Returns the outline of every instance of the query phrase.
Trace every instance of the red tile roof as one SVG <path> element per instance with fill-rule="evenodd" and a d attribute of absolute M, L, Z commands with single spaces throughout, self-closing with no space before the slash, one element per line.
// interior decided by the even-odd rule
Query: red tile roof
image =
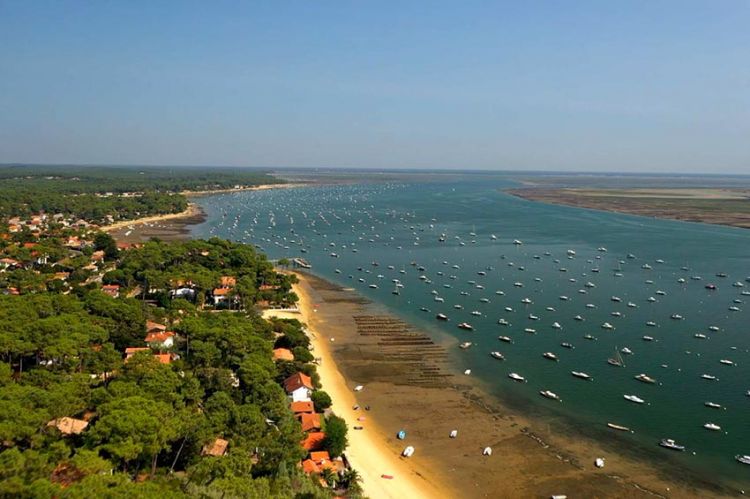
<path fill-rule="evenodd" d="M 168 331 L 166 332 L 149 332 L 145 338 L 145 342 L 150 343 L 164 343 L 166 340 L 175 336 L 175 332 Z"/>
<path fill-rule="evenodd" d="M 292 402 L 290 408 L 294 414 L 311 413 L 315 412 L 314 405 L 312 401 L 302 401 L 298 402 Z"/>
<path fill-rule="evenodd" d="M 294 356 L 291 350 L 284 348 L 278 348 L 273 350 L 273 356 L 274 360 L 294 361 Z"/>
<path fill-rule="evenodd" d="M 284 387 L 287 393 L 290 393 L 300 388 L 301 387 L 305 387 L 311 390 L 314 388 L 312 383 L 311 378 L 303 373 L 298 372 L 288 377 L 284 382 Z"/>
<path fill-rule="evenodd" d="M 325 433 L 321 432 L 309 432 L 301 444 L 304 449 L 310 451 L 320 449 L 325 438 Z"/>
<path fill-rule="evenodd" d="M 320 416 L 321 415 L 313 413 L 314 414 L 301 414 L 300 417 L 301 426 L 303 431 L 307 432 L 315 430 L 320 430 L 321 427 Z"/>

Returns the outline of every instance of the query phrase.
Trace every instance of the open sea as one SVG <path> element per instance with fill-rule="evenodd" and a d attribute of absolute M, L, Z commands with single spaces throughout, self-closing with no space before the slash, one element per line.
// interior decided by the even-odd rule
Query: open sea
<path fill-rule="evenodd" d="M 750 466 L 737 463 L 734 455 L 750 452 L 750 230 L 646 218 L 531 202 L 505 194 L 501 189 L 518 186 L 504 175 L 467 175 L 463 176 L 412 178 L 223 194 L 198 199 L 209 217 L 191 230 L 196 237 L 218 236 L 256 245 L 272 259 L 302 257 L 310 263 L 315 274 L 353 289 L 449 344 L 457 370 L 470 369 L 493 396 L 525 405 L 532 413 L 562 419 L 582 431 L 642 456 L 673 460 L 698 476 L 750 488 Z M 684 453 L 658 447 L 664 437 L 687 447 Z M 606 429 L 607 421 L 631 428 L 633 434 Z M 563 402 L 540 397 L 540 390 L 554 391 Z M 526 384 L 508 379 L 510 371 L 525 377 Z M 634 379 L 643 372 L 657 382 L 645 383 Z M 592 382 L 572 376 L 571 371 L 587 373 Z M 633 394 L 645 402 L 639 405 L 622 396 Z M 609 357 L 623 362 L 623 368 L 608 364 Z M 474 331 L 458 329 L 460 322 L 470 323 Z M 490 351 L 502 352 L 504 361 L 490 357 Z M 720 426 L 718 432 L 704 428 L 706 422 Z M 467 350 L 457 348 L 460 342 L 473 342 Z M 449 321 L 436 321 L 437 313 L 448 315 Z M 546 351 L 555 354 L 557 361 L 542 357 Z M 498 336 L 508 336 L 513 343 L 500 342 Z M 721 405 L 719 409 L 706 406 L 706 401 Z"/>

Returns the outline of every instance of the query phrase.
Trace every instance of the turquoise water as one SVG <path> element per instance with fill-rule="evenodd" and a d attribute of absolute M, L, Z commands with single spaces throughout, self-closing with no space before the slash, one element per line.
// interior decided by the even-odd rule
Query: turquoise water
<path fill-rule="evenodd" d="M 750 485 L 750 467 L 735 462 L 735 454 L 750 454 L 750 321 L 750 293 L 750 251 L 750 230 L 644 218 L 529 202 L 504 194 L 499 189 L 512 185 L 500 176 L 469 176 L 457 182 L 435 181 L 324 186 L 219 195 L 201 199 L 209 220 L 193 229 L 196 236 L 216 235 L 256 244 L 272 258 L 302 256 L 311 263 L 316 274 L 354 289 L 430 331 L 455 337 L 456 367 L 471 370 L 496 396 L 532 404 L 539 412 L 563 417 L 581 427 L 591 426 L 607 434 L 607 421 L 633 428 L 634 434 L 617 433 L 614 441 L 684 465 L 698 475 Z M 657 446 L 661 438 L 673 438 L 688 449 L 680 454 Z M 612 367 L 605 361 L 625 346 L 634 353 L 622 356 L 625 368 Z M 561 396 L 562 404 L 540 397 L 539 390 L 550 390 Z M 595 379 L 591 382 L 572 377 L 570 371 L 584 371 Z M 507 378 L 509 371 L 523 375 L 529 382 L 519 384 Z M 644 372 L 658 381 L 647 385 L 633 377 Z M 624 400 L 623 394 L 634 394 L 646 401 L 641 405 Z M 475 327 L 471 333 L 455 326 L 464 320 Z M 702 426 L 709 421 L 721 426 L 721 431 L 709 431 Z M 502 351 L 506 361 L 491 359 L 489 351 Z M 456 348 L 461 340 L 475 343 L 468 351 Z M 545 351 L 558 355 L 558 363 L 541 357 Z M 438 311 L 450 317 L 449 323 L 434 320 Z M 721 404 L 726 409 L 707 408 L 705 401 Z M 513 338 L 512 345 L 498 340 L 499 334 Z M 404 284 L 395 296 L 393 278 Z M 703 373 L 717 377 L 717 381 L 702 380 Z M 713 292 L 704 288 L 709 282 L 718 286 Z M 735 366 L 720 364 L 720 359 L 731 360 Z M 562 348 L 561 342 L 571 343 L 575 349 Z M 506 327 L 497 323 L 502 318 L 511 324 Z M 608 321 L 615 329 L 601 328 Z"/>

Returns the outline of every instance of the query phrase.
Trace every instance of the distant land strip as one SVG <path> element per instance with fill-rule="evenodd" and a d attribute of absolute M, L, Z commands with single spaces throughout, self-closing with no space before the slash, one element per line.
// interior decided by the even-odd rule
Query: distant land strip
<path fill-rule="evenodd" d="M 524 199 L 554 204 L 660 218 L 730 226 L 742 228 L 750 228 L 750 189 L 691 188 L 687 189 L 672 188 L 648 189 L 641 188 L 625 189 L 543 188 L 530 187 L 503 190 L 510 194 Z"/>

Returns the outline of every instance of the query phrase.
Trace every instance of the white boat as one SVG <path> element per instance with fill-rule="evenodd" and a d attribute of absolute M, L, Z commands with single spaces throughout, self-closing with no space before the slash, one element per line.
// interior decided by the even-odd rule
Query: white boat
<path fill-rule="evenodd" d="M 561 346 L 568 349 L 573 349 L 575 348 L 571 343 L 567 342 L 563 342 L 562 341 Z"/>
<path fill-rule="evenodd" d="M 702 374 L 700 378 L 712 381 L 718 381 L 718 378 L 712 375 L 707 374 Z"/>
<path fill-rule="evenodd" d="M 500 336 L 497 338 L 501 341 L 508 343 L 512 343 L 512 339 L 510 337 L 506 336 Z"/>
<path fill-rule="evenodd" d="M 483 450 L 482 455 L 485 456 L 491 456 L 492 454 L 492 448 L 490 447 L 485 447 Z"/>
<path fill-rule="evenodd" d="M 571 374 L 575 377 L 586 380 L 594 380 L 591 376 L 584 372 L 575 371 L 571 371 Z"/>
<path fill-rule="evenodd" d="M 654 341 L 654 338 L 651 336 L 645 335 L 641 338 L 645 341 L 650 341 L 648 342 Z"/>
<path fill-rule="evenodd" d="M 501 318 L 501 319 L 498 320 L 498 324 L 503 326 L 507 326 L 511 324 L 506 320 Z"/>
<path fill-rule="evenodd" d="M 707 336 L 704 334 L 700 333 L 696 333 L 695 335 L 694 333 L 694 337 L 700 339 L 707 339 Z"/>
<path fill-rule="evenodd" d="M 543 352 L 543 357 L 548 359 L 551 360 L 556 361 L 560 360 L 558 358 L 554 353 L 550 352 L 545 352 L 544 354 Z"/>
<path fill-rule="evenodd" d="M 503 354 L 497 351 L 494 351 L 489 354 L 494 358 L 500 360 L 505 360 Z"/>
<path fill-rule="evenodd" d="M 526 328 L 523 330 L 527 333 L 532 334 L 536 334 L 536 330 L 532 328 Z"/>
<path fill-rule="evenodd" d="M 551 327 L 555 329 L 561 329 L 562 327 L 558 322 L 554 322 Z"/>
<path fill-rule="evenodd" d="M 612 296 L 611 299 L 611 301 L 616 302 L 620 302 L 622 301 L 621 298 L 616 296 Z"/>
<path fill-rule="evenodd" d="M 722 364 L 731 366 L 735 365 L 733 361 L 726 359 L 721 359 L 719 362 Z"/>
<path fill-rule="evenodd" d="M 582 316 L 578 315 L 577 314 L 574 318 L 574 320 L 579 321 L 584 321 L 584 318 Z"/>
<path fill-rule="evenodd" d="M 471 347 L 472 346 L 472 342 L 462 342 L 461 344 L 460 342 L 459 348 L 463 349 L 467 349 Z"/>
<path fill-rule="evenodd" d="M 662 439 L 659 444 L 660 446 L 673 450 L 680 451 L 684 451 L 685 447 L 676 443 L 673 439 Z"/>
<path fill-rule="evenodd" d="M 670 317 L 671 319 L 676 320 L 683 320 L 684 318 L 682 315 L 678 314 L 672 314 Z"/>
<path fill-rule="evenodd" d="M 646 324 L 646 326 L 652 327 L 656 327 L 658 325 L 653 321 L 647 321 Z"/>
<path fill-rule="evenodd" d="M 413 446 L 407 446 L 402 452 L 402 456 L 405 457 L 411 457 L 414 453 L 415 450 Z"/>
<path fill-rule="evenodd" d="M 609 423 L 608 421 L 607 425 L 609 428 L 614 429 L 620 431 L 626 431 L 630 432 L 631 431 L 628 427 L 620 425 L 613 423 Z"/>
<path fill-rule="evenodd" d="M 642 404 L 645 402 L 644 400 L 639 397 L 635 395 L 629 395 L 627 394 L 623 396 L 625 399 L 635 403 Z"/>
<path fill-rule="evenodd" d="M 558 395 L 551 391 L 547 390 L 543 390 L 539 392 L 542 396 L 553 400 L 561 401 L 560 397 Z"/>
<path fill-rule="evenodd" d="M 710 422 L 707 423 L 702 426 L 706 429 L 713 431 L 721 431 L 721 427 L 720 426 Z"/>
<path fill-rule="evenodd" d="M 637 305 L 636 304 L 632 302 L 628 302 L 627 305 L 628 307 L 633 308 L 637 308 Z"/>
<path fill-rule="evenodd" d="M 456 438 L 458 434 L 458 431 L 456 430 L 452 430 L 449 435 L 450 438 Z"/>
<path fill-rule="evenodd" d="M 522 376 L 516 373 L 512 372 L 507 376 L 511 379 L 515 381 L 522 382 L 526 382 L 527 380 Z"/>
<path fill-rule="evenodd" d="M 595 461 L 595 466 L 598 468 L 603 468 L 605 464 L 605 462 L 604 458 L 596 458 Z"/>
<path fill-rule="evenodd" d="M 472 325 L 468 323 L 464 322 L 462 322 L 458 324 L 457 327 L 464 330 L 468 330 L 470 331 L 474 329 Z"/>
<path fill-rule="evenodd" d="M 624 347 L 619 351 L 623 354 L 631 355 L 633 353 L 628 347 Z"/>
<path fill-rule="evenodd" d="M 448 317 L 444 314 L 443 313 L 439 313 L 436 315 L 436 319 L 439 320 L 444 321 L 448 321 Z"/>
<path fill-rule="evenodd" d="M 647 375 L 643 373 L 636 375 L 634 378 L 639 381 L 650 384 L 655 384 L 656 380 Z"/>
<path fill-rule="evenodd" d="M 513 244 L 516 245 L 521 245 L 524 243 L 520 240 L 516 239 L 514 241 L 513 239 Z"/>
<path fill-rule="evenodd" d="M 721 409 L 722 407 L 721 405 L 713 402 L 707 401 L 708 402 L 704 402 L 704 404 L 705 406 L 710 408 Z"/>
<path fill-rule="evenodd" d="M 532 302 L 532 300 L 528 298 L 524 298 L 520 301 L 525 304 L 531 304 Z"/>
<path fill-rule="evenodd" d="M 737 461 L 743 464 L 750 465 L 750 455 L 736 455 L 735 458 Z"/>
<path fill-rule="evenodd" d="M 612 330 L 615 327 L 611 324 L 607 322 L 603 323 L 601 326 L 602 329 Z"/>

